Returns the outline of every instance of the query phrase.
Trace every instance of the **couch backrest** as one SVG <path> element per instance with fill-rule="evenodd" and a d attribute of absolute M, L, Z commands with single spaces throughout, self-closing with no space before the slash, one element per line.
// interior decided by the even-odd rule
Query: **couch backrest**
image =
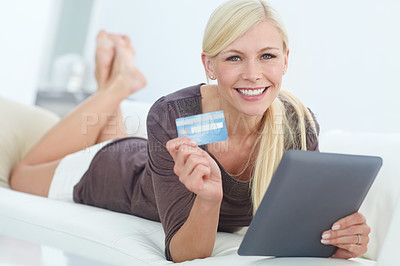
<path fill-rule="evenodd" d="M 338 131 L 332 131 L 321 134 L 320 139 L 320 150 L 323 152 L 330 152 L 379 156 L 383 158 L 383 165 L 374 183 L 360 208 L 360 212 L 366 216 L 367 222 L 371 227 L 370 242 L 368 246 L 368 251 L 365 255 L 367 258 L 376 260 L 385 238 L 398 196 L 400 193 L 400 176 L 399 157 L 398 153 L 400 149 L 400 133 L 384 134 L 386 133 L 361 133 Z"/>
<path fill-rule="evenodd" d="M 124 122 L 128 136 L 134 136 L 138 137 L 147 138 L 147 132 L 146 125 L 147 115 L 152 104 L 144 102 L 136 101 L 127 99 L 121 103 L 121 108 L 122 114 L 124 118 Z"/>

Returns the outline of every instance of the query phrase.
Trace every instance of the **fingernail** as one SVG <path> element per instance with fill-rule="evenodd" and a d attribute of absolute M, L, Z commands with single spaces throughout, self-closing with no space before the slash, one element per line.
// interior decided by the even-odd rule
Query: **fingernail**
<path fill-rule="evenodd" d="M 325 244 L 330 243 L 330 240 L 322 239 L 321 238 L 321 243 Z"/>
<path fill-rule="evenodd" d="M 332 235 L 329 233 L 324 234 L 322 235 L 322 239 L 326 239 L 330 237 Z"/>
<path fill-rule="evenodd" d="M 332 225 L 332 230 L 336 230 L 340 229 L 340 225 L 334 225 L 333 227 Z"/>
<path fill-rule="evenodd" d="M 197 146 L 197 142 L 195 140 L 191 140 L 190 143 L 192 146 Z"/>

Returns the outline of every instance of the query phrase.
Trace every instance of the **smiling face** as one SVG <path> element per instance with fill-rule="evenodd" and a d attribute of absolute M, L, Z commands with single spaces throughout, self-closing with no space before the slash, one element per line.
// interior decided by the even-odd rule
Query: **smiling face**
<path fill-rule="evenodd" d="M 216 77 L 218 82 L 218 90 L 222 107 L 227 111 L 233 113 L 238 112 L 249 116 L 262 115 L 277 97 L 281 87 L 282 77 L 287 67 L 288 56 L 289 52 L 285 52 L 283 46 L 283 39 L 278 29 L 270 21 L 266 20 L 253 27 L 220 52 L 217 56 L 211 58 L 203 53 L 203 62 L 207 75 Z"/>

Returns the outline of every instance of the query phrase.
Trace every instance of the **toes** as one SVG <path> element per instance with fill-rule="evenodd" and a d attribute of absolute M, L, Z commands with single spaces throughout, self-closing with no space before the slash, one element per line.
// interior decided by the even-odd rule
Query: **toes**
<path fill-rule="evenodd" d="M 124 43 L 133 50 L 133 48 L 131 44 L 131 40 L 129 36 L 127 35 L 122 35 L 122 39 L 126 42 Z"/>
<path fill-rule="evenodd" d="M 128 35 L 122 35 L 122 39 L 129 44 L 131 43 L 131 41 Z"/>
<path fill-rule="evenodd" d="M 97 35 L 96 40 L 98 40 L 98 39 L 103 37 L 107 35 L 107 32 L 104 30 L 100 30 Z"/>
<path fill-rule="evenodd" d="M 101 30 L 98 34 L 96 38 L 97 47 L 109 48 L 113 48 L 114 46 L 114 44 L 111 37 L 110 38 L 110 34 L 109 34 L 103 30 Z"/>
<path fill-rule="evenodd" d="M 95 59 L 96 63 L 95 76 L 98 83 L 99 88 L 102 87 L 109 77 L 112 64 L 115 54 L 115 46 L 113 41 L 109 34 L 103 30 L 98 33 L 96 40 L 97 48 L 96 46 Z"/>
<path fill-rule="evenodd" d="M 135 54 L 135 52 L 133 47 L 132 46 L 130 37 L 127 35 L 113 35 L 112 38 L 116 46 L 118 42 L 120 44 L 121 48 L 126 49 L 126 50 L 131 52 L 134 56 Z"/>
<path fill-rule="evenodd" d="M 110 75 L 112 65 L 115 53 L 115 51 L 110 49 L 109 49 L 100 48 L 96 49 L 96 63 L 95 76 L 99 86 L 101 87 L 108 79 Z"/>
<path fill-rule="evenodd" d="M 115 54 L 111 69 L 111 75 L 110 79 L 117 84 L 121 94 L 124 94 L 126 97 L 144 87 L 147 83 L 145 78 L 138 68 L 133 64 L 134 60 L 135 52 L 131 44 L 130 38 L 126 35 L 119 35 L 111 34 L 110 36 L 115 46 Z"/>
<path fill-rule="evenodd" d="M 118 36 L 115 37 L 116 52 L 115 59 L 113 63 L 112 70 L 113 73 L 117 73 L 122 71 L 132 63 L 132 59 L 133 59 L 130 55 L 128 50 L 126 49 L 122 39 Z"/>
<path fill-rule="evenodd" d="M 134 50 L 127 39 L 122 36 L 117 36 L 116 39 L 116 44 L 117 60 L 121 59 L 124 63 L 128 63 L 128 65 L 131 64 L 134 58 L 135 54 Z"/>

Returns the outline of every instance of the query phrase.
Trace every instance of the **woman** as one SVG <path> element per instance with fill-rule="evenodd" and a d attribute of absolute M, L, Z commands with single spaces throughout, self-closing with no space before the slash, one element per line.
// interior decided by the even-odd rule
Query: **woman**
<path fill-rule="evenodd" d="M 97 65 L 96 74 L 99 90 L 50 130 L 14 169 L 10 182 L 14 189 L 44 196 L 57 195 L 60 178 L 56 171 L 66 155 L 101 142 L 104 147 L 96 154 L 83 177 L 79 176 L 73 191 L 73 199 L 78 202 L 136 215 L 161 222 L 166 233 L 165 248 L 166 258 L 177 262 L 210 256 L 213 249 L 217 230 L 233 232 L 249 224 L 268 186 L 274 172 L 285 150 L 292 149 L 318 150 L 317 130 L 318 126 L 309 111 L 297 98 L 287 91 L 280 91 L 282 78 L 287 69 L 289 52 L 287 35 L 282 22 L 276 12 L 261 0 L 234 0 L 221 5 L 211 16 L 204 34 L 202 60 L 208 78 L 217 81 L 217 85 L 200 84 L 176 92 L 159 99 L 150 110 L 147 121 L 148 141 L 136 138 L 125 138 L 119 107 L 120 102 L 129 95 L 145 86 L 146 81 L 140 72 L 132 63 L 134 52 L 127 37 L 99 32 L 96 56 Z M 367 248 L 369 228 L 362 214 L 355 213 L 336 222 L 331 229 L 323 233 L 321 243 L 338 246 L 335 257 L 342 258 L 356 257 L 365 253 Z M 225 115 L 229 140 L 200 146 L 189 139 L 177 137 L 175 118 L 223 110 Z M 98 121 L 82 128 L 82 118 L 94 117 Z M 115 140 L 104 146 L 104 141 Z"/>

